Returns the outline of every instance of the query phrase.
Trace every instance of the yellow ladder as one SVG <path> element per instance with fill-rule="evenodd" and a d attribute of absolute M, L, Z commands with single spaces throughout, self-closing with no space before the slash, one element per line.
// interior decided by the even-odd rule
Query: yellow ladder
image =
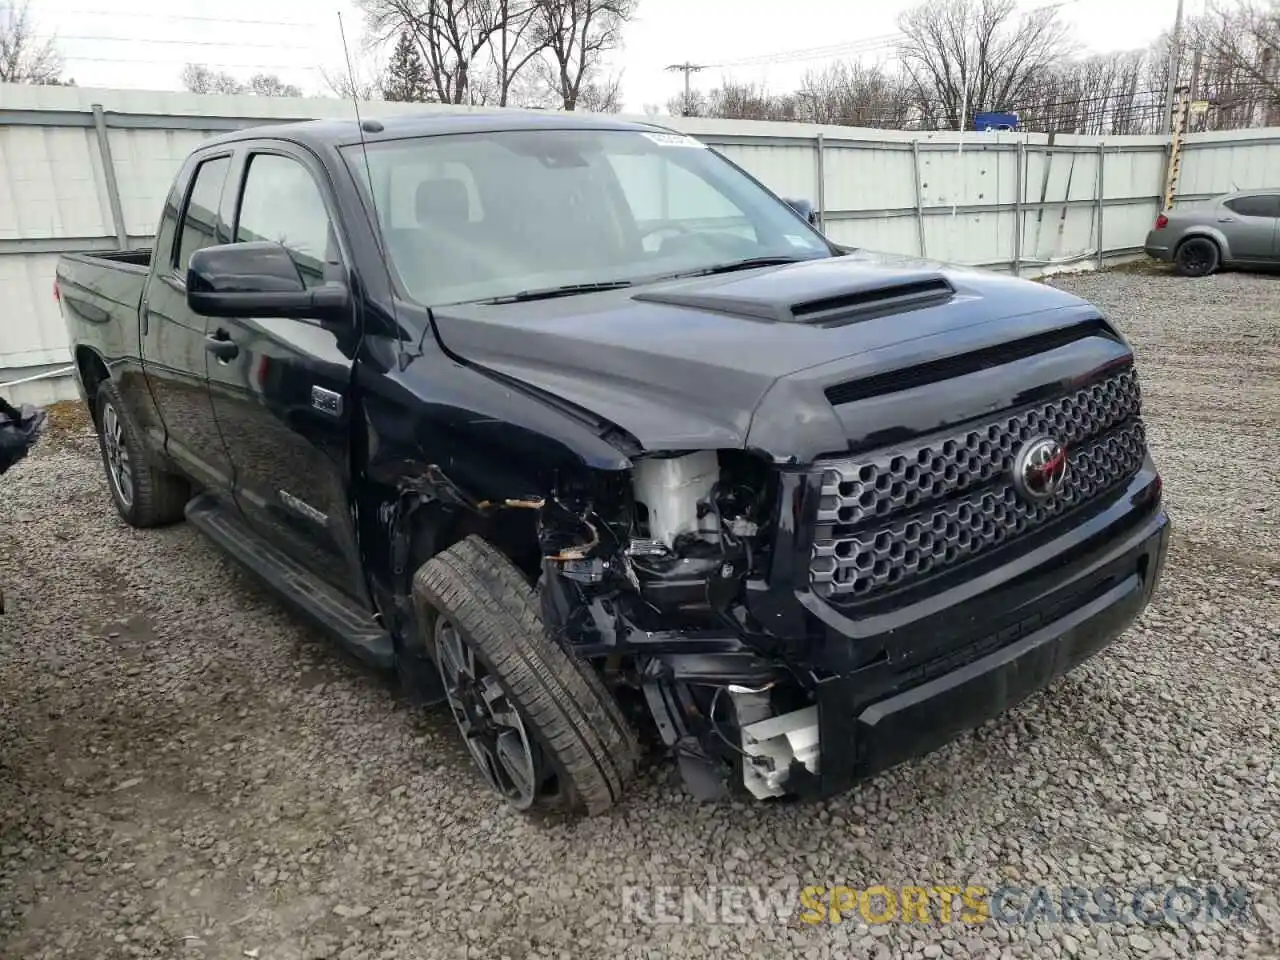
<path fill-rule="evenodd" d="M 1163 210 L 1171 209 L 1173 203 L 1180 172 L 1182 153 L 1182 145 L 1188 122 L 1190 104 L 1188 88 L 1182 88 L 1179 92 L 1178 102 L 1173 125 L 1169 160 L 1164 197 Z"/>

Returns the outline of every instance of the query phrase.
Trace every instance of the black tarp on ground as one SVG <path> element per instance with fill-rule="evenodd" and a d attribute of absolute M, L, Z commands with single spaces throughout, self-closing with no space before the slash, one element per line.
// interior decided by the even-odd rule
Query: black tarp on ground
<path fill-rule="evenodd" d="M 26 404 L 16 408 L 0 397 L 0 475 L 16 463 L 24 458 L 39 436 L 45 423 L 46 415 L 45 410 Z"/>
<path fill-rule="evenodd" d="M 0 397 L 0 474 L 4 473 L 12 466 L 25 457 L 38 438 L 45 424 L 47 415 L 45 410 L 26 404 L 16 408 Z M 0 585 L 0 615 L 4 612 L 4 588 Z"/>

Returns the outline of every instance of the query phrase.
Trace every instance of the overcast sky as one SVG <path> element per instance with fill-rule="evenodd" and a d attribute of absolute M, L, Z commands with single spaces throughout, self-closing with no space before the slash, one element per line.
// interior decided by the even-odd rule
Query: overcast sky
<path fill-rule="evenodd" d="M 342 11 L 349 40 L 356 45 L 364 27 L 359 12 L 346 0 L 146 0 L 38 0 L 30 6 L 42 32 L 56 32 L 69 74 L 82 86 L 176 89 L 182 64 L 197 60 L 245 79 L 255 71 L 271 72 L 313 94 L 324 90 L 320 68 L 333 72 L 343 64 L 336 12 Z M 646 104 L 663 104 L 682 87 L 682 75 L 663 69 L 669 64 L 688 61 L 712 66 L 692 78 L 695 85 L 712 88 L 724 77 L 765 84 L 775 92 L 794 88 L 806 72 L 838 58 L 860 57 L 865 63 L 889 58 L 898 14 L 913 0 L 639 0 L 637 15 L 624 31 L 625 48 L 612 56 L 612 68 L 622 72 L 625 110 L 639 113 Z M 1072 26 L 1074 38 L 1086 52 L 1109 52 L 1145 46 L 1172 24 L 1177 0 L 1017 0 L 1024 9 L 1059 3 L 1063 18 Z M 1200 14 L 1207 0 L 1186 0 L 1186 16 Z"/>

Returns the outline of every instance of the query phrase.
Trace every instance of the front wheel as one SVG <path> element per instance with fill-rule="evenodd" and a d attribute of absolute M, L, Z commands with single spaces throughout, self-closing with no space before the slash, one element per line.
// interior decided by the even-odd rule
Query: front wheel
<path fill-rule="evenodd" d="M 1178 248 L 1175 258 L 1177 270 L 1182 276 L 1195 277 L 1206 276 L 1214 272 L 1219 265 L 1220 255 L 1216 242 L 1206 238 L 1191 238 L 1182 243 Z"/>
<path fill-rule="evenodd" d="M 418 622 L 444 685 L 448 705 L 472 757 L 486 784 L 518 811 L 556 805 L 597 815 L 617 803 L 635 770 L 639 752 L 636 737 L 599 675 L 547 636 L 541 620 L 536 595 L 520 572 L 499 551 L 478 537 L 469 537 L 435 556 L 416 571 L 412 587 Z"/>

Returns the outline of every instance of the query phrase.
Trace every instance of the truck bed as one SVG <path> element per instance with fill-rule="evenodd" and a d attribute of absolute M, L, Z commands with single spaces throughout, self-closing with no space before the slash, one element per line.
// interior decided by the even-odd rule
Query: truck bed
<path fill-rule="evenodd" d="M 74 254 L 68 256 L 89 262 L 98 261 L 105 261 L 115 266 L 126 268 L 140 269 L 144 273 L 148 270 L 151 262 L 152 251 L 148 248 Z"/>
<path fill-rule="evenodd" d="M 127 308 L 134 313 L 134 320 L 151 263 L 151 250 L 144 249 L 102 252 L 66 254 L 61 257 L 57 269 L 57 282 L 62 296 L 89 296 L 91 300 L 105 299 L 112 304 Z"/>
<path fill-rule="evenodd" d="M 138 309 L 149 274 L 152 252 L 148 249 L 66 254 L 60 257 L 56 272 L 57 291 L 66 310 L 74 353 L 76 345 L 88 345 L 109 362 L 126 359 L 140 359 Z"/>

